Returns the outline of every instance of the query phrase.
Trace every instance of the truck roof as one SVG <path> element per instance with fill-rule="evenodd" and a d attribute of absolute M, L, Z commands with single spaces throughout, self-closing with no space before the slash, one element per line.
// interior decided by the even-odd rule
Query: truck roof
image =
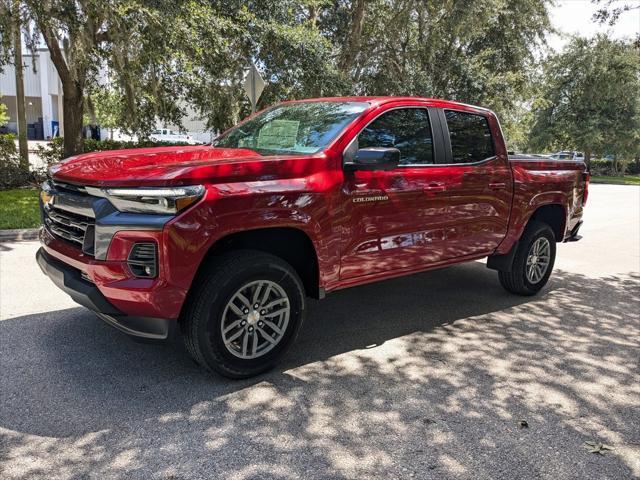
<path fill-rule="evenodd" d="M 490 109 L 474 105 L 453 101 L 435 98 L 412 96 L 344 96 L 340 97 L 322 97 L 296 100 L 281 102 L 284 103 L 323 102 L 368 102 L 377 105 L 383 105 L 387 103 L 407 101 L 407 102 L 418 101 L 424 102 L 430 104 L 435 107 L 444 108 L 471 108 L 492 113 Z"/>

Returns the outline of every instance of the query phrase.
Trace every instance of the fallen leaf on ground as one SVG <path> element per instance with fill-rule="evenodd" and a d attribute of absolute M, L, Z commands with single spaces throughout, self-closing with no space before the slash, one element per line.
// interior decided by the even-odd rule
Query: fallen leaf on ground
<path fill-rule="evenodd" d="M 591 441 L 585 441 L 584 447 L 588 449 L 590 453 L 597 453 L 604 456 L 604 452 L 608 450 L 613 450 L 613 447 L 602 443 L 601 442 Z"/>

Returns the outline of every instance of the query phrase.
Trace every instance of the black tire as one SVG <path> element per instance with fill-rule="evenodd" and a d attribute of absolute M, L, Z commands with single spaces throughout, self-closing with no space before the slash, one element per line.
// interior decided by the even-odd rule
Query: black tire
<path fill-rule="evenodd" d="M 545 223 L 536 221 L 532 221 L 525 230 L 518 244 L 511 271 L 507 272 L 502 270 L 498 272 L 500 283 L 506 290 L 512 293 L 525 296 L 531 296 L 537 294 L 544 286 L 547 282 L 552 272 L 555 260 L 556 252 L 556 242 L 554 233 L 550 226 Z M 549 263 L 546 271 L 539 281 L 532 283 L 527 277 L 527 258 L 531 249 L 533 244 L 541 237 L 546 238 L 549 242 L 550 248 Z"/>
<path fill-rule="evenodd" d="M 302 282 L 294 269 L 287 263 L 278 257 L 258 251 L 246 250 L 227 252 L 217 257 L 197 279 L 182 319 L 182 327 L 186 348 L 194 360 L 200 365 L 210 371 L 214 371 L 226 377 L 236 379 L 254 376 L 272 368 L 288 349 L 294 341 L 302 324 L 305 311 L 305 296 Z M 223 315 L 228 303 L 237 291 L 245 285 L 257 281 L 268 281 L 276 284 L 286 293 L 290 310 L 287 324 L 279 341 L 271 350 L 254 359 L 237 358 L 224 344 L 222 329 Z M 258 335 L 257 328 L 253 335 Z"/>

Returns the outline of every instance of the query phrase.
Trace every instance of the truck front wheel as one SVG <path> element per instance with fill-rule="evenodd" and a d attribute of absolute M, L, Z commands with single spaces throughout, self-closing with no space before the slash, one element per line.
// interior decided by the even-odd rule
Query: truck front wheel
<path fill-rule="evenodd" d="M 303 320 L 305 305 L 305 298 L 302 283 L 295 270 L 287 263 L 278 257 L 258 251 L 243 250 L 230 252 L 217 257 L 200 276 L 183 318 L 183 331 L 187 349 L 195 361 L 207 369 L 231 378 L 244 378 L 256 375 L 272 367 L 294 341 Z"/>
<path fill-rule="evenodd" d="M 534 295 L 542 289 L 547 282 L 553 270 L 556 252 L 556 244 L 554 232 L 546 223 L 534 221 L 528 225 L 519 242 L 512 266 L 511 271 L 499 271 L 499 279 L 502 286 L 508 291 L 516 294 L 528 296 Z"/>

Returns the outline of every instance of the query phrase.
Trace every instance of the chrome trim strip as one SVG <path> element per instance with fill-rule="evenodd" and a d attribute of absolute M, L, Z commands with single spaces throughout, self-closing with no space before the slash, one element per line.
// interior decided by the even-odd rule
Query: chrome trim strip
<path fill-rule="evenodd" d="M 54 225 L 54 223 L 50 219 L 46 218 L 45 223 L 46 228 L 54 234 L 60 237 L 73 242 L 83 245 L 83 237 L 75 236 L 68 232 L 61 229 Z"/>
<path fill-rule="evenodd" d="M 45 206 L 45 211 L 48 217 L 55 222 L 63 225 L 85 231 L 88 227 L 89 223 L 74 219 L 71 217 L 62 213 L 48 206 Z"/>
<path fill-rule="evenodd" d="M 499 156 L 495 155 L 488 158 L 477 162 L 471 163 L 462 163 L 440 164 L 411 164 L 399 165 L 399 168 L 404 168 L 417 166 L 422 167 L 450 167 L 471 166 L 475 166 L 484 164 L 496 159 Z"/>
<path fill-rule="evenodd" d="M 95 215 L 92 207 L 94 198 L 86 194 L 75 194 L 70 192 L 53 189 L 49 191 L 53 196 L 53 201 L 52 205 L 57 209 L 64 210 L 76 214 L 91 218 L 95 218 Z"/>

